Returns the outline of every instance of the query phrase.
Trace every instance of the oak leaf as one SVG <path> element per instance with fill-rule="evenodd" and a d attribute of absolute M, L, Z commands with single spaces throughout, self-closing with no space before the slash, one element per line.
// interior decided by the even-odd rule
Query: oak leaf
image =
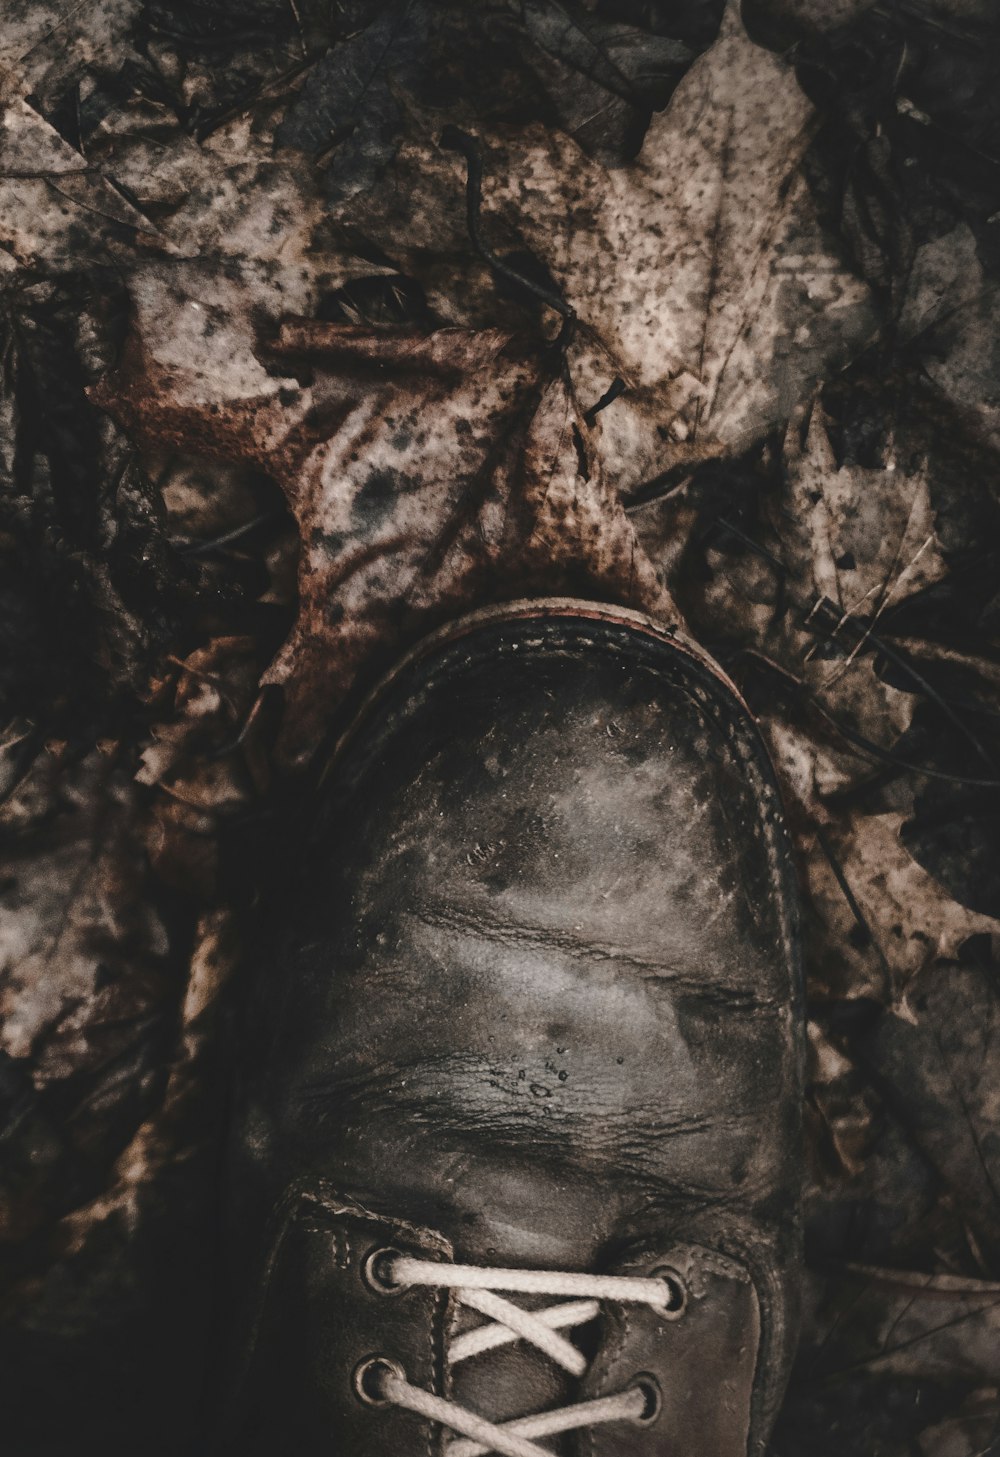
<path fill-rule="evenodd" d="M 416 636 L 465 611 L 470 602 L 507 601 L 533 593 L 580 595 L 639 608 L 671 621 L 674 606 L 637 543 L 621 504 L 604 482 L 587 438 L 593 433 L 573 398 L 556 353 L 498 330 L 374 331 L 302 321 L 286 323 L 271 353 L 290 370 L 309 361 L 311 383 L 267 376 L 261 392 L 222 402 L 206 399 L 201 377 L 157 366 L 137 340 L 119 378 L 104 380 L 96 397 L 127 425 L 158 445 L 181 439 L 209 454 L 252 462 L 275 477 L 288 499 L 301 535 L 299 616 L 292 634 L 262 679 L 286 691 L 283 752 L 291 760 L 307 757 L 363 669 L 368 674 Z"/>

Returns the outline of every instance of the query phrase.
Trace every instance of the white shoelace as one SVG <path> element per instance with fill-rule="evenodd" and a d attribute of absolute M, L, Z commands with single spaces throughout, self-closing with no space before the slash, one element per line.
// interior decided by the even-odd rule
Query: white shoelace
<path fill-rule="evenodd" d="M 647 1305 L 665 1319 L 677 1319 L 683 1312 L 685 1290 L 672 1270 L 653 1277 L 612 1276 L 452 1265 L 413 1258 L 391 1250 L 374 1256 L 367 1266 L 373 1282 L 390 1291 L 413 1285 L 453 1289 L 459 1302 L 487 1317 L 486 1323 L 452 1341 L 447 1359 L 450 1366 L 492 1349 L 520 1340 L 527 1341 L 576 1378 L 587 1371 L 587 1357 L 560 1332 L 593 1320 L 599 1313 L 601 1300 Z M 361 1395 L 376 1404 L 388 1403 L 406 1408 L 459 1434 L 447 1447 L 447 1457 L 477 1457 L 491 1452 L 510 1457 L 552 1457 L 551 1451 L 534 1443 L 535 1438 L 614 1421 L 648 1420 L 652 1393 L 639 1382 L 614 1396 L 582 1402 L 497 1425 L 486 1420 L 461 1405 L 410 1384 L 400 1366 L 386 1358 L 375 1357 L 355 1377 Z M 563 1296 L 563 1303 L 530 1312 L 497 1293 Z"/>

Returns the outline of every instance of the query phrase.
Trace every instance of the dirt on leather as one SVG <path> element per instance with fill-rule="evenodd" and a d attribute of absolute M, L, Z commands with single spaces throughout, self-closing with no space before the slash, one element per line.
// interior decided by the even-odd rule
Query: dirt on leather
<path fill-rule="evenodd" d="M 634 606 L 687 628 L 721 659 L 758 714 L 783 782 L 803 882 L 810 1025 L 806 1308 L 800 1357 L 773 1444 L 775 1456 L 974 1457 L 1000 1445 L 1000 653 L 1000 107 L 997 16 L 984 0 L 482 0 L 474 6 L 433 0 L 84 0 L 5 0 L 0 28 L 0 553 L 0 836 L 0 1358 L 5 1443 L 21 1457 L 56 1457 L 83 1434 L 94 1451 L 176 1454 L 199 1424 L 216 1251 L 213 1203 L 224 1104 L 220 1049 L 261 879 L 278 874 L 282 827 L 338 719 L 399 651 L 464 608 L 534 594 L 575 594 Z"/>

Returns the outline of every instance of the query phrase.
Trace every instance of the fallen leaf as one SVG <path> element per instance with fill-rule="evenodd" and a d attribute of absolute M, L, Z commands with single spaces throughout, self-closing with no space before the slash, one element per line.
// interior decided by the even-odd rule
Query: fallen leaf
<path fill-rule="evenodd" d="M 119 1154 L 153 1110 L 161 1084 L 159 1066 L 181 988 L 166 925 L 159 912 L 142 846 L 144 814 L 114 747 L 72 764 L 50 749 L 41 752 L 0 810 L 4 849 L 3 917 L 0 932 L 0 1109 L 5 1142 L 5 1172 L 0 1191 L 0 1239 L 16 1241 L 66 1215 L 80 1200 L 81 1191 L 101 1186 Z"/>
<path fill-rule="evenodd" d="M 952 1382 L 988 1383 L 996 1377 L 995 1355 L 1000 1335 L 1000 1284 L 917 1272 L 859 1267 L 845 1272 L 835 1286 L 814 1279 L 811 1284 L 812 1299 L 806 1315 L 806 1334 L 799 1356 L 801 1380 L 832 1385 L 861 1370 L 874 1377 L 898 1376 Z"/>
<path fill-rule="evenodd" d="M 830 438 L 830 422 L 818 404 L 810 410 L 803 444 L 793 426 L 786 434 L 787 490 L 774 514 L 774 539 L 781 546 L 782 560 L 801 591 L 804 586 L 813 600 L 827 598 L 846 619 L 862 615 L 876 624 L 883 611 L 944 577 L 946 568 L 936 536 L 926 470 L 911 475 L 899 469 L 889 440 L 885 449 L 885 465 L 880 469 L 838 462 Z"/>
<path fill-rule="evenodd" d="M 127 778 L 96 753 L 72 776 L 59 773 L 49 812 L 34 823 L 22 824 L 8 854 L 0 954 L 0 1047 L 14 1059 L 31 1057 L 37 1087 L 83 1074 L 95 1075 L 115 1057 L 149 1037 L 149 1023 L 169 998 L 167 932 L 146 889 L 145 865 L 137 851 L 141 817 Z M 42 756 L 32 769 L 32 777 L 44 778 L 53 768 Z M 0 814 L 18 818 L 17 798 L 32 791 L 27 785 Z"/>
<path fill-rule="evenodd" d="M 878 1453 L 880 1457 L 909 1457 L 945 1435 L 934 1430 L 962 1411 L 989 1413 L 991 1401 L 995 1401 L 996 1351 L 1000 1330 L 1000 1284 L 877 1267 L 846 1266 L 822 1276 L 812 1272 L 807 1279 L 802 1338 L 790 1388 L 771 1445 L 777 1457 L 794 1457 L 804 1450 L 826 1457 L 847 1451 Z M 988 1457 L 990 1446 L 973 1453 L 975 1457 Z"/>
<path fill-rule="evenodd" d="M 630 387 L 608 412 L 600 454 L 610 485 L 631 493 L 683 461 L 733 453 L 761 436 L 808 395 L 816 378 L 870 334 L 876 324 L 867 289 L 840 261 L 820 230 L 799 165 L 814 127 L 813 110 L 788 65 L 752 44 L 730 6 L 717 42 L 694 64 L 647 132 L 639 158 L 628 166 L 604 169 L 558 132 L 483 133 L 486 156 L 482 231 L 498 253 L 526 246 L 543 264 L 582 322 L 569 358 L 577 397 L 595 402 L 618 376 Z M 460 250 L 462 177 L 455 163 L 417 143 L 401 151 L 395 184 L 352 208 L 352 224 L 377 239 L 390 255 L 420 279 L 431 248 L 453 260 Z M 456 296 L 446 297 L 433 276 L 427 290 L 436 308 L 455 319 Z M 403 211 L 400 203 L 423 190 L 436 204 Z"/>
<path fill-rule="evenodd" d="M 939 961 L 955 959 L 964 940 L 981 933 L 995 939 L 1000 933 L 1000 921 L 965 909 L 911 857 L 900 838 L 906 815 L 896 812 L 869 815 L 856 809 L 825 817 L 818 834 L 805 832 L 802 858 L 806 891 L 814 924 L 807 932 L 810 945 L 809 971 L 813 994 L 821 999 L 865 996 L 885 1002 L 904 992 L 913 978 Z M 810 809 L 815 822 L 815 803 Z"/>
<path fill-rule="evenodd" d="M 333 167 L 326 183 L 331 201 L 341 201 L 372 185 L 397 148 L 403 117 L 400 93 L 419 69 L 431 29 L 428 7 L 419 0 L 393 0 L 373 22 L 333 48 L 313 66 L 300 95 L 288 111 L 276 135 L 277 144 L 332 155 Z"/>
<path fill-rule="evenodd" d="M 984 1269 L 994 1268 L 1000 1251 L 1000 989 L 993 969 L 971 963 L 921 969 L 909 982 L 896 1004 L 886 1010 L 859 1044 L 859 1055 L 926 1157 L 948 1186 L 981 1248 Z"/>
<path fill-rule="evenodd" d="M 800 752 L 811 757 L 810 776 L 820 799 L 859 781 L 871 772 L 872 759 L 836 737 L 838 724 L 891 757 L 895 745 L 911 724 L 920 689 L 915 681 L 905 690 L 875 670 L 883 616 L 947 575 L 936 533 L 926 470 L 908 472 L 897 467 L 891 435 L 884 447 L 885 465 L 879 468 L 837 461 L 830 436 L 830 423 L 817 402 L 808 413 L 804 441 L 794 421 L 786 433 L 782 491 L 767 503 L 767 530 L 760 533 L 761 547 L 779 561 L 787 600 L 784 613 L 773 612 L 758 639 L 759 649 L 796 677 L 812 704 L 828 716 L 833 733 L 824 741 L 799 735 Z"/>
<path fill-rule="evenodd" d="M 282 686 L 287 697 L 281 751 L 292 761 L 311 754 L 363 668 L 369 674 L 407 643 L 476 602 L 509 600 L 536 592 L 579 595 L 641 608 L 669 621 L 674 609 L 591 453 L 589 428 L 549 352 L 499 331 L 381 331 L 303 322 L 287 324 L 272 353 L 291 370 L 296 359 L 311 362 L 311 385 L 249 372 L 241 395 L 223 402 L 205 399 L 204 373 L 154 367 L 138 340 L 119 378 L 104 380 L 96 397 L 126 425 L 157 445 L 181 438 L 223 458 L 251 461 L 274 476 L 285 492 L 300 528 L 299 616 L 292 634 L 261 681 Z"/>

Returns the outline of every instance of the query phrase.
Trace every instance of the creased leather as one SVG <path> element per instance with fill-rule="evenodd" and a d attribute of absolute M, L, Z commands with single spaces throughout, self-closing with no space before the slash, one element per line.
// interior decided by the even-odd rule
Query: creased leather
<path fill-rule="evenodd" d="M 406 661 L 375 699 L 324 779 L 312 833 L 304 840 L 296 895 L 274 908 L 248 1013 L 230 1178 L 232 1277 L 237 1289 L 253 1282 L 263 1232 L 286 1187 L 304 1178 L 325 1180 L 379 1216 L 439 1231 L 460 1262 L 601 1271 L 614 1268 L 627 1251 L 685 1243 L 725 1254 L 750 1277 L 724 1282 L 668 1334 L 670 1344 L 702 1341 L 717 1372 L 728 1363 L 749 1430 L 716 1426 L 717 1457 L 762 1451 L 791 1358 L 799 1258 L 799 1134 L 803 1040 L 792 869 L 772 774 L 749 714 L 714 666 L 632 619 L 582 604 L 538 604 L 535 610 L 466 623 Z M 576 1398 L 542 1355 L 519 1346 L 458 1368 L 458 1395 L 494 1420 Z M 653 1457 L 678 1449 L 664 1420 L 653 1427 L 602 1437 L 593 1457 Z M 339 1328 L 357 1331 L 351 1356 L 370 1338 L 344 1288 L 337 1295 Z M 424 1436 L 392 1449 L 396 1457 L 425 1457 Z M 678 1361 L 677 1371 L 697 1372 L 698 1353 Z M 392 1339 L 394 1310 L 385 1306 L 385 1341 Z M 352 1436 L 344 1457 L 368 1451 Z"/>

